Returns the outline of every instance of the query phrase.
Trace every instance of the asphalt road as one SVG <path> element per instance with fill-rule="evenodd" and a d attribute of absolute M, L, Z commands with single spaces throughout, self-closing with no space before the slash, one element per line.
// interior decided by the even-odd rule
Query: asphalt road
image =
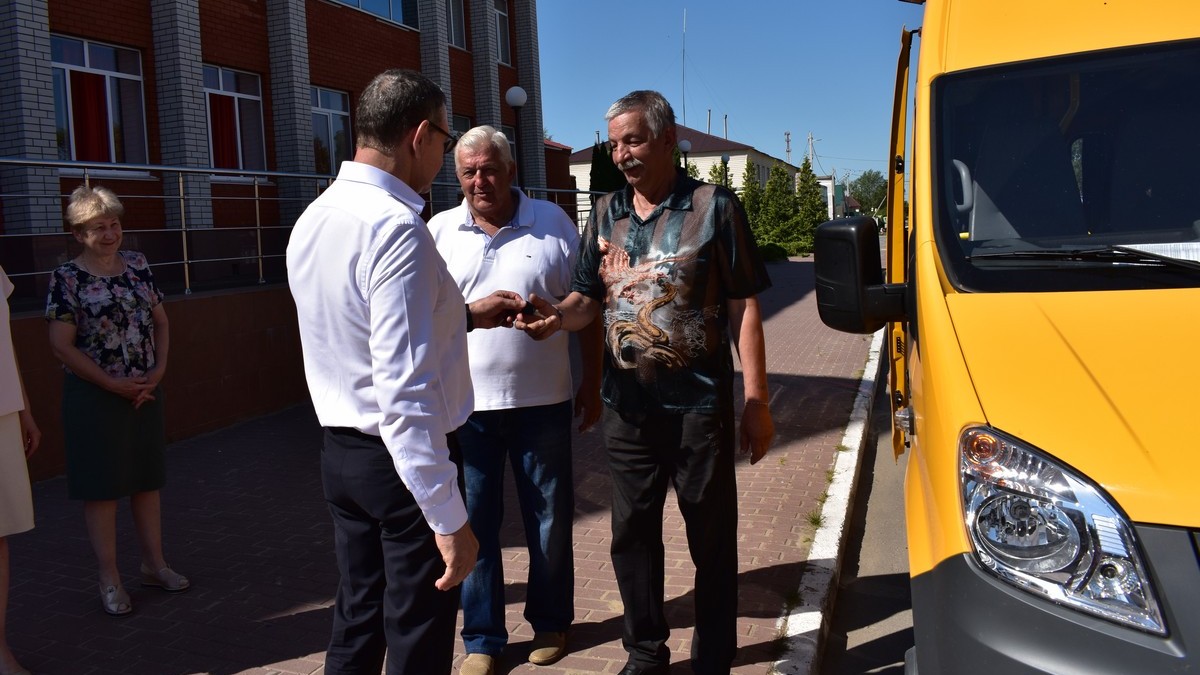
<path fill-rule="evenodd" d="M 864 447 L 861 472 L 847 537 L 844 561 L 820 672 L 824 675 L 843 675 L 867 673 L 904 674 L 904 652 L 914 644 L 903 504 L 903 483 L 907 454 L 895 460 L 890 443 L 890 411 L 886 397 L 887 386 L 883 384 L 878 390 L 872 414 L 872 427 Z"/>

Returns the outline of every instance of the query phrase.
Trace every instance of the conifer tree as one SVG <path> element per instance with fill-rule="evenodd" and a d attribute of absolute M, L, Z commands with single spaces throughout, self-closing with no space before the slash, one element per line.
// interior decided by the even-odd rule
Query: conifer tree
<path fill-rule="evenodd" d="M 799 214 L 798 235 L 799 252 L 807 253 L 812 250 L 815 231 L 817 226 L 828 219 L 828 213 L 825 200 L 822 196 L 822 189 L 812 169 L 810 162 L 806 157 L 797 176 L 796 200 Z"/>
<path fill-rule="evenodd" d="M 728 173 L 727 165 L 719 161 L 710 166 L 707 182 L 717 185 L 732 189 L 732 182 Z"/>
<path fill-rule="evenodd" d="M 748 156 L 742 180 L 742 188 L 740 196 L 749 222 L 757 240 L 760 244 L 764 242 L 759 221 L 759 216 L 763 199 L 763 191 L 758 178 L 756 167 Z"/>
<path fill-rule="evenodd" d="M 760 212 L 760 221 L 763 232 L 762 241 L 777 243 L 786 249 L 789 254 L 795 254 L 795 246 L 798 242 L 799 210 L 793 180 L 783 165 L 777 162 L 772 165 L 764 192 Z"/>

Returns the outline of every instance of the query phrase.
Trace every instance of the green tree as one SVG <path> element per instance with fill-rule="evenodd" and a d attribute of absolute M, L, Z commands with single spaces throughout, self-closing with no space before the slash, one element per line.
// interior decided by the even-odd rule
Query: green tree
<path fill-rule="evenodd" d="M 874 216 L 881 215 L 883 211 L 882 204 L 887 188 L 886 180 L 881 172 L 874 170 L 867 170 L 849 184 L 850 192 L 859 203 L 864 214 Z"/>
<path fill-rule="evenodd" d="M 689 177 L 699 180 L 700 177 L 698 167 L 694 162 L 688 161 L 686 167 L 686 172 Z"/>
<path fill-rule="evenodd" d="M 827 220 L 828 212 L 821 186 L 812 170 L 810 161 L 806 157 L 797 176 L 796 198 L 798 206 L 799 217 L 797 243 L 797 253 L 806 254 L 812 251 L 815 230 L 818 225 Z"/>
<path fill-rule="evenodd" d="M 758 243 L 775 243 L 780 245 L 791 255 L 797 254 L 800 235 L 799 207 L 793 179 L 783 164 L 776 162 L 771 166 L 759 213 L 759 228 L 755 233 Z"/>
<path fill-rule="evenodd" d="M 589 177 L 589 191 L 606 193 L 621 189 L 628 183 L 623 174 L 616 166 L 611 155 L 611 150 L 607 143 L 597 143 L 593 148 L 591 165 Z"/>
<path fill-rule="evenodd" d="M 742 180 L 742 188 L 740 196 L 749 222 L 757 238 L 759 234 L 758 223 L 763 197 L 763 190 L 758 178 L 757 169 L 748 156 Z"/>
<path fill-rule="evenodd" d="M 708 174 L 708 178 L 707 182 L 717 185 L 732 189 L 732 182 L 728 173 L 728 165 L 718 161 L 711 165 Z"/>

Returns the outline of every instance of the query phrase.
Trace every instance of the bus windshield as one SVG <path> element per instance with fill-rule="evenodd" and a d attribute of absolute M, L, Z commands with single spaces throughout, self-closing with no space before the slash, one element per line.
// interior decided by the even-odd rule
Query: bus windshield
<path fill-rule="evenodd" d="M 1070 290 L 1194 286 L 1200 281 L 1200 137 L 1200 43 L 1193 41 L 1076 55 L 952 74 L 938 79 L 933 88 L 935 236 L 952 282 L 961 289 L 978 292 Z"/>

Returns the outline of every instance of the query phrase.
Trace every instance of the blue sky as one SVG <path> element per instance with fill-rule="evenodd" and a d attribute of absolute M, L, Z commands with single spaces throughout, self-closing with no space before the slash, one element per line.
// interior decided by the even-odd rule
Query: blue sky
<path fill-rule="evenodd" d="M 815 139 L 817 173 L 856 176 L 866 169 L 885 169 L 894 78 L 901 28 L 920 26 L 922 7 L 894 0 L 544 0 L 537 4 L 543 98 L 543 124 L 554 140 L 579 150 L 595 142 L 596 131 L 607 137 L 603 114 L 614 100 L 634 89 L 656 89 L 665 95 L 674 107 L 678 121 L 704 132 L 709 108 L 712 112 L 711 133 L 722 136 L 724 115 L 728 115 L 730 139 L 748 144 L 769 155 L 785 159 L 784 131 L 791 131 L 792 164 L 801 164 L 810 131 Z M 686 61 L 684 57 L 684 13 L 686 8 Z"/>

